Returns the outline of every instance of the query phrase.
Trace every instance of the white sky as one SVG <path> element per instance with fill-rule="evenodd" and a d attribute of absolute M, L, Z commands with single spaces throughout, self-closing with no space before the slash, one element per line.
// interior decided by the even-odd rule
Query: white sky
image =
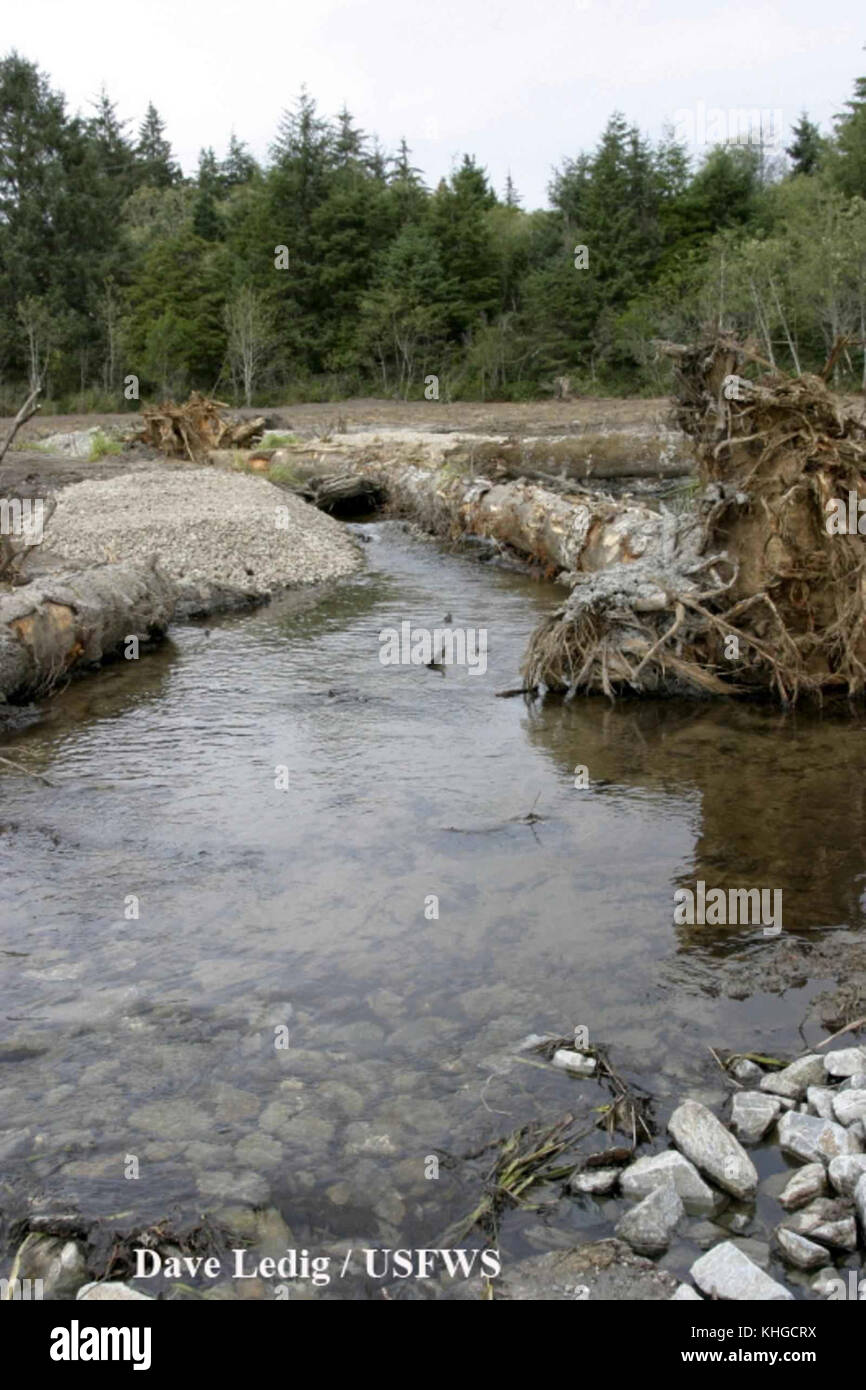
<path fill-rule="evenodd" d="M 446 0 L 114 0 L 6 0 L 0 36 L 3 54 L 14 48 L 44 69 L 74 109 L 86 110 L 102 83 L 136 129 L 149 99 L 155 101 L 184 172 L 193 173 L 201 145 L 212 144 L 222 156 L 232 127 L 264 159 L 281 113 L 305 82 L 324 114 L 334 115 L 344 101 L 362 128 L 376 133 L 390 151 L 404 133 L 431 186 L 464 151 L 477 155 L 501 193 L 509 168 L 525 207 L 543 206 L 552 165 L 593 146 L 610 112 L 618 108 L 655 139 L 667 119 L 686 130 L 688 112 L 713 135 L 713 108 L 781 111 L 785 132 L 803 108 L 826 130 L 866 68 L 866 11 L 861 0 L 835 0 L 825 7 L 808 0 L 724 4 L 707 0 Z"/>

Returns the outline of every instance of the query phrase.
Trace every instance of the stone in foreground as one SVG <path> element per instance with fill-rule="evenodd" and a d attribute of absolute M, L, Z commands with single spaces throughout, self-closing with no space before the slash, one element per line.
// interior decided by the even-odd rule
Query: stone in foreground
<path fill-rule="evenodd" d="M 846 1078 L 860 1072 L 866 1071 L 866 1049 L 855 1047 L 841 1049 L 837 1049 L 827 1053 L 825 1059 L 826 1072 L 831 1076 L 839 1078 Z"/>
<path fill-rule="evenodd" d="M 739 1142 L 705 1105 L 689 1099 L 679 1106 L 670 1117 L 668 1128 L 678 1147 L 696 1166 L 721 1188 L 738 1198 L 747 1200 L 754 1197 L 758 1184 L 758 1175 L 754 1165 Z"/>
<path fill-rule="evenodd" d="M 780 1100 L 774 1096 L 755 1091 L 743 1091 L 735 1094 L 733 1098 L 731 1120 L 733 1131 L 743 1143 L 754 1144 L 761 1140 L 778 1117 L 782 1108 Z"/>
<path fill-rule="evenodd" d="M 670 1301 L 703 1301 L 700 1294 L 690 1285 L 681 1282 Z"/>
<path fill-rule="evenodd" d="M 673 1185 L 669 1183 L 654 1188 L 638 1205 L 624 1215 L 615 1228 L 616 1235 L 627 1242 L 639 1255 L 656 1255 L 666 1251 L 678 1223 L 686 1213 L 683 1204 Z"/>
<path fill-rule="evenodd" d="M 833 1199 L 819 1198 L 785 1222 L 786 1228 L 823 1245 L 848 1250 L 856 1249 L 856 1225 L 849 1201 L 839 1198 Z"/>
<path fill-rule="evenodd" d="M 698 1259 L 690 1269 L 691 1276 L 705 1296 L 727 1301 L 793 1301 L 793 1296 L 789 1290 L 766 1274 L 730 1241 L 726 1241 L 716 1246 Z"/>
<path fill-rule="evenodd" d="M 846 1127 L 850 1127 L 856 1122 L 866 1118 L 866 1090 L 844 1090 L 833 1099 L 833 1108 L 836 1119 Z"/>
<path fill-rule="evenodd" d="M 827 1163 L 836 1156 L 862 1153 L 862 1143 L 856 1135 L 852 1134 L 839 1124 L 813 1116 L 795 1112 L 788 1112 L 779 1121 L 778 1130 L 780 1146 L 784 1152 L 809 1163 L 820 1162 Z"/>
<path fill-rule="evenodd" d="M 665 1152 L 640 1158 L 621 1173 L 621 1187 L 624 1195 L 636 1199 L 642 1198 L 661 1185 L 672 1184 L 680 1197 L 687 1212 L 697 1215 L 713 1212 L 722 1199 L 706 1184 L 693 1164 L 677 1150 L 669 1150 Z"/>
<path fill-rule="evenodd" d="M 785 1068 L 765 1075 L 760 1083 L 760 1091 L 800 1101 L 805 1098 L 809 1085 L 820 1085 L 826 1080 L 825 1059 L 820 1054 L 811 1054 L 795 1061 Z"/>
<path fill-rule="evenodd" d="M 792 1211 L 804 1205 L 815 1198 L 825 1196 L 827 1192 L 827 1176 L 823 1163 L 811 1163 L 794 1172 L 779 1197 L 780 1204 L 788 1211 Z"/>
<path fill-rule="evenodd" d="M 826 1249 L 803 1236 L 780 1225 L 776 1232 L 779 1244 L 784 1256 L 789 1263 L 800 1269 L 807 1270 L 816 1269 L 823 1266 L 827 1257 Z"/>
<path fill-rule="evenodd" d="M 845 1197 L 853 1197 L 860 1177 L 866 1173 L 866 1155 L 845 1155 L 832 1159 L 829 1165 L 828 1172 L 831 1185 L 836 1192 Z"/>

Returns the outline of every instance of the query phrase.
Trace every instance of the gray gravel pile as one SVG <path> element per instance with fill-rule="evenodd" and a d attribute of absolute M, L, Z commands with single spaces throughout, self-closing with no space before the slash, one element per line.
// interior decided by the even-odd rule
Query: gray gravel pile
<path fill-rule="evenodd" d="M 182 612 L 203 612 L 269 596 L 285 588 L 325 581 L 349 574 L 360 566 L 360 549 L 337 521 L 264 479 L 202 468 L 183 470 L 143 470 L 108 479 L 80 482 L 61 491 L 39 557 L 41 562 L 77 567 L 108 561 L 143 560 L 157 554 L 162 567 L 178 585 Z"/>

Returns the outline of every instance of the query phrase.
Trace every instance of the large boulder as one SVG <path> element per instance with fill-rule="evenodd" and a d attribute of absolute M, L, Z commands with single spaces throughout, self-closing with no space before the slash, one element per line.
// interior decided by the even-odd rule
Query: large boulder
<path fill-rule="evenodd" d="M 667 1127 L 679 1149 L 703 1172 L 720 1187 L 739 1199 L 748 1200 L 754 1197 L 758 1184 L 758 1175 L 755 1166 L 739 1142 L 707 1107 L 695 1100 L 687 1100 L 678 1107 L 670 1117 Z"/>

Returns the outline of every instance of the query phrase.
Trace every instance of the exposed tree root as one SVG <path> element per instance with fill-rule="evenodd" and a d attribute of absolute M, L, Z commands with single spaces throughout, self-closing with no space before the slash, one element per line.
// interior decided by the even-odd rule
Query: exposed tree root
<path fill-rule="evenodd" d="M 766 693 L 788 706 L 803 697 L 862 696 L 866 687 L 866 556 L 861 535 L 855 534 L 830 534 L 828 504 L 866 495 L 866 431 L 817 376 L 767 377 L 752 383 L 736 375 L 754 355 L 724 336 L 691 348 L 670 348 L 677 359 L 677 419 L 696 442 L 703 489 L 686 515 L 666 516 L 662 545 L 633 562 L 615 564 L 594 575 L 577 575 L 570 598 L 534 633 L 523 669 L 526 682 L 568 691 L 711 694 Z"/>

